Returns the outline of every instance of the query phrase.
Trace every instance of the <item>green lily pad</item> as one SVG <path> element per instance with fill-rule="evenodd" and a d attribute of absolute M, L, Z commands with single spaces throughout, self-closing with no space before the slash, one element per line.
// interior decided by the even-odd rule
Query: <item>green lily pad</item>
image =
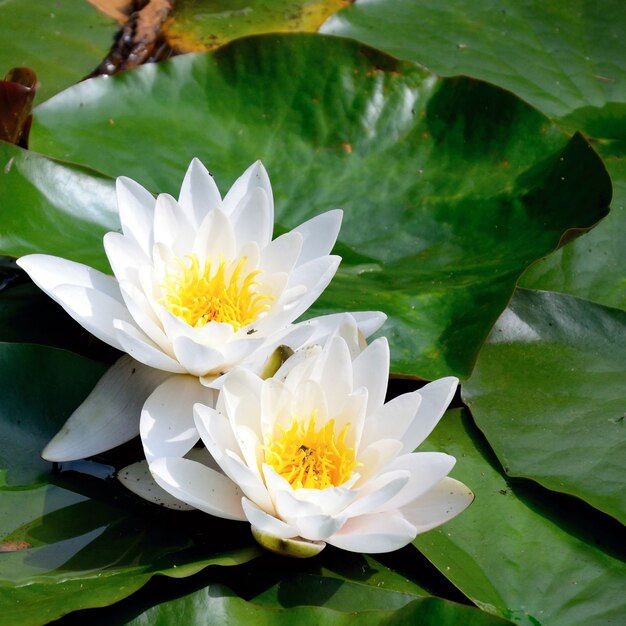
<path fill-rule="evenodd" d="M 251 161 L 261 157 L 272 176 L 280 225 L 289 228 L 320 212 L 339 206 L 346 214 L 337 250 L 344 258 L 339 274 L 310 314 L 334 311 L 381 309 L 391 317 L 385 330 L 391 341 L 394 373 L 433 378 L 446 374 L 468 375 L 484 338 L 508 301 L 518 276 L 531 262 L 555 248 L 567 228 L 588 228 L 605 213 L 611 186 L 600 160 L 580 136 L 569 139 L 542 116 L 509 94 L 478 81 L 440 78 L 349 41 L 317 36 L 295 35 L 252 38 L 231 43 L 213 54 L 184 56 L 158 66 L 146 66 L 111 79 L 86 81 L 37 108 L 30 144 L 37 150 L 95 168 L 111 175 L 128 174 L 152 190 L 176 193 L 189 160 L 197 155 L 210 167 L 223 191 Z M 102 250 L 79 255 L 69 244 L 67 256 L 102 266 Z M 44 237 L 33 235 L 33 246 L 48 247 Z M 71 228 L 62 234 L 69 241 Z"/>
<path fill-rule="evenodd" d="M 83 167 L 59 162 L 5 143 L 0 143 L 0 192 L 2 196 L 2 210 L 0 214 L 0 251 L 17 256 L 39 251 L 74 259 L 84 259 L 91 265 L 102 270 L 110 270 L 107 260 L 103 257 L 102 238 L 107 231 L 120 229 L 113 181 Z"/>
<path fill-rule="evenodd" d="M 623 592 L 626 569 L 623 541 L 623 526 L 570 498 L 507 483 L 491 459 L 491 454 L 468 414 L 461 410 L 449 411 L 421 449 L 435 449 L 455 455 L 457 463 L 451 475 L 467 484 L 475 493 L 475 501 L 465 512 L 440 528 L 418 536 L 414 543 L 440 571 L 477 605 L 488 611 L 527 626 L 546 624 L 553 626 L 602 626 L 620 623 L 626 610 L 626 598 Z"/>
<path fill-rule="evenodd" d="M 518 290 L 507 309 L 496 324 L 483 348 L 472 377 L 463 388 L 463 397 L 471 409 L 477 424 L 489 440 L 505 470 L 511 476 L 531 478 L 549 489 L 574 495 L 626 524 L 626 494 L 624 490 L 624 477 L 626 473 L 626 364 L 624 360 L 626 345 L 626 312 L 607 308 L 569 296 L 553 293 Z"/>
<path fill-rule="evenodd" d="M 177 0 L 163 33 L 170 45 L 180 52 L 194 52 L 211 50 L 239 37 L 274 32 L 315 32 L 328 17 L 347 5 L 351 0 Z"/>
<path fill-rule="evenodd" d="M 489 0 L 472 1 L 452 0 L 443 4 L 431 1 L 379 0 L 374 2 L 358 2 L 333 16 L 321 28 L 322 32 L 352 37 L 402 58 L 418 62 L 445 76 L 461 74 L 482 79 L 510 90 L 568 128 L 582 129 L 590 136 L 616 142 L 594 144 L 607 163 L 615 188 L 612 215 L 593 232 L 533 266 L 522 280 L 522 286 L 563 292 L 591 299 L 605 305 L 626 308 L 626 255 L 622 254 L 625 233 L 624 205 L 626 201 L 626 168 L 624 164 L 626 131 L 626 57 L 623 53 L 623 34 L 626 30 L 626 13 L 622 0 L 610 0 L 601 3 L 585 0 L 573 3 L 566 0 L 503 1 L 498 4 L 497 11 Z"/>
<path fill-rule="evenodd" d="M 617 141 L 597 143 L 596 146 L 604 160 L 612 180 L 614 192 L 610 214 L 592 231 L 531 266 L 521 279 L 520 284 L 524 287 L 562 292 L 592 300 L 604 305 L 626 309 L 626 254 L 624 254 L 624 241 L 626 241 L 626 143 Z M 621 124 L 626 128 L 626 114 Z"/>
<path fill-rule="evenodd" d="M 83 399 L 104 369 L 103 365 L 65 351 L 42 346 L 23 344 L 0 344 L 0 356 L 2 409 L 0 415 L 0 612 L 18 624 L 44 624 L 72 610 L 109 604 L 133 593 L 157 573 L 178 577 L 191 575 L 210 565 L 231 565 L 243 563 L 259 554 L 246 525 L 228 523 L 193 512 L 176 516 L 174 512 L 139 504 L 117 481 L 93 477 L 110 475 L 114 468 L 91 460 L 68 465 L 63 472 L 50 474 L 51 464 L 40 460 L 38 453 L 74 407 Z"/>
<path fill-rule="evenodd" d="M 40 454 L 43 447 L 90 391 L 106 369 L 106 365 L 60 350 L 54 350 L 35 345 L 12 343 L 0 343 L 0 399 L 0 469 L 6 470 L 4 481 L 8 486 L 27 485 L 47 477 L 52 465 L 42 460 Z"/>
<path fill-rule="evenodd" d="M 585 0 L 574 2 L 563 0 L 502 1 L 496 6 L 489 0 L 449 0 L 443 3 L 432 0 L 379 0 L 367 2 L 358 2 L 333 16 L 322 27 L 320 32 L 351 37 L 401 58 L 417 62 L 444 76 L 467 75 L 488 81 L 510 90 L 548 115 L 561 118 L 583 108 L 578 120 L 593 124 L 594 119 L 610 117 L 612 106 L 626 103 L 626 57 L 623 53 L 623 35 L 626 30 L 626 14 L 622 0 L 606 0 L 601 3 Z M 592 130 L 592 126 L 584 125 L 585 130 Z"/>
<path fill-rule="evenodd" d="M 129 626 L 167 625 L 174 623 L 182 614 L 191 626 L 231 623 L 276 626 L 298 624 L 304 626 L 324 625 L 341 626 L 351 624 L 357 619 L 359 624 L 377 626 L 382 623 L 399 625 L 412 623 L 421 625 L 454 626 L 461 624 L 469 626 L 495 626 L 512 623 L 489 615 L 475 608 L 454 603 L 435 597 L 424 598 L 404 597 L 396 592 L 370 590 L 364 598 L 363 590 L 348 584 L 341 590 L 349 594 L 344 597 L 341 592 L 337 598 L 337 586 L 333 580 L 322 578 L 295 580 L 292 586 L 307 585 L 297 590 L 300 595 L 307 591 L 311 594 L 310 606 L 290 606 L 290 591 L 286 592 L 278 605 L 266 606 L 237 597 L 228 588 L 221 585 L 212 585 L 175 600 L 162 603 L 147 610 L 132 620 L 125 623 Z M 319 593 L 329 595 L 328 605 L 317 606 L 316 601 Z M 360 609 L 353 606 L 356 599 L 363 602 Z M 344 606 L 340 609 L 333 605 L 344 599 Z M 384 605 L 383 607 L 367 606 L 373 602 Z M 350 591 L 361 595 L 349 596 Z M 399 603 L 401 607 L 392 606 Z"/>
<path fill-rule="evenodd" d="M 36 73 L 40 84 L 37 93 L 38 100 L 44 100 L 79 81 L 96 68 L 111 46 L 117 29 L 116 23 L 100 13 L 86 1 L 72 2 L 60 2 L 56 0 L 38 0 L 34 3 L 21 0 L 1 0 L 0 7 L 0 74 L 4 75 L 10 67 L 23 66 L 32 68 Z"/>

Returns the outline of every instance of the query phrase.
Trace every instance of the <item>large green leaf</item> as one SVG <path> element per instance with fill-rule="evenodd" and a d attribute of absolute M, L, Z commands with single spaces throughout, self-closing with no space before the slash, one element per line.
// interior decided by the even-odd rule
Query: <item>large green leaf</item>
<path fill-rule="evenodd" d="M 511 623 L 482 612 L 475 608 L 453 603 L 440 598 L 404 598 L 396 592 L 377 591 L 372 589 L 364 597 L 363 590 L 354 585 L 347 585 L 337 597 L 337 586 L 332 579 L 317 578 L 294 581 L 293 586 L 302 585 L 298 593 L 303 596 L 308 593 L 310 606 L 264 606 L 235 596 L 228 588 L 218 585 L 210 586 L 178 599 L 154 606 L 127 623 L 128 626 L 168 626 L 184 616 L 188 626 L 232 624 L 249 624 L 275 626 L 291 626 L 295 624 L 306 626 L 330 625 L 335 626 L 347 626 L 357 620 L 359 624 L 377 626 L 382 623 L 389 624 L 419 624 L 425 626 L 497 626 Z M 316 600 L 323 595 L 329 599 L 325 603 L 333 605 L 343 601 L 343 607 L 318 606 Z M 370 606 L 373 600 L 384 605 L 395 604 L 400 606 Z M 289 595 L 284 599 L 289 602 Z"/>
<path fill-rule="evenodd" d="M 61 350 L 53 350 L 34 345 L 11 343 L 0 343 L 0 454 L 0 469 L 6 470 L 5 483 L 12 486 L 29 484 L 46 477 L 52 466 L 40 458 L 42 448 L 85 397 L 106 369 L 104 365 Z"/>
<path fill-rule="evenodd" d="M 34 252 L 44 252 L 77 260 L 84 260 L 99 269 L 110 269 L 106 260 L 103 256 L 102 237 L 105 232 L 119 228 L 113 181 L 83 167 L 58 162 L 8 144 L 0 142 L 0 196 L 2 200 L 2 209 L 0 213 L 0 251 L 18 256 Z"/>
<path fill-rule="evenodd" d="M 459 409 L 447 413 L 423 448 L 445 451 L 458 459 L 452 475 L 466 483 L 476 494 L 475 500 L 468 510 L 442 527 L 417 537 L 414 543 L 455 585 L 477 604 L 486 610 L 528 626 L 543 624 L 554 626 L 602 626 L 621 623 L 626 610 L 626 597 L 623 592 L 626 569 L 622 526 L 569 498 L 507 483 L 491 460 L 491 454 L 468 415 Z"/>
<path fill-rule="evenodd" d="M 483 348 L 474 373 L 462 391 L 477 423 L 493 447 L 508 475 L 532 478 L 550 489 L 578 496 L 626 524 L 626 493 L 623 486 L 626 473 L 626 432 L 624 399 L 626 390 L 626 312 L 607 308 L 576 298 L 553 293 L 518 290 L 507 309 L 496 324 Z"/>
<path fill-rule="evenodd" d="M 432 378 L 451 372 L 466 377 L 485 336 L 510 297 L 517 278 L 530 262 L 554 249 L 565 229 L 588 227 L 604 214 L 611 187 L 600 160 L 579 135 L 570 141 L 537 112 L 505 92 L 479 82 L 462 79 L 440 80 L 409 63 L 400 63 L 380 53 L 338 39 L 301 35 L 253 38 L 232 43 L 212 55 L 184 56 L 159 66 L 147 66 L 109 80 L 91 80 L 61 94 L 37 109 L 31 144 L 40 151 L 94 167 L 111 175 L 128 174 L 153 190 L 176 192 L 191 156 L 202 157 L 224 190 L 251 160 L 262 158 L 272 175 L 280 224 L 290 228 L 311 216 L 337 206 L 344 207 L 345 219 L 337 250 L 345 259 L 339 274 L 312 312 L 381 309 L 391 316 L 385 331 L 391 340 L 394 372 Z M 40 235 L 33 244 L 48 247 Z M 81 258 L 92 261 L 93 251 Z"/>
<path fill-rule="evenodd" d="M 591 232 L 567 245 L 529 268 L 522 278 L 521 286 L 563 292 L 595 301 L 605 305 L 626 309 L 626 254 L 624 254 L 624 243 L 626 239 L 626 142 L 615 141 L 596 144 L 612 178 L 614 193 L 610 214 Z M 621 121 L 626 129 L 626 114 Z"/>
<path fill-rule="evenodd" d="M 27 66 L 35 71 L 39 80 L 38 100 L 43 100 L 79 81 L 96 68 L 111 46 L 117 28 L 114 21 L 105 17 L 85 0 L 66 2 L 51 0 L 26 1 L 22 0 L 0 0 L 0 77 L 4 75 L 10 67 Z"/>
<path fill-rule="evenodd" d="M 164 26 L 164 34 L 169 45 L 180 51 L 191 52 L 211 50 L 239 37 L 264 33 L 281 32 L 314 32 L 331 15 L 348 4 L 349 0 L 179 0 L 175 4 L 168 20 Z"/>
<path fill-rule="evenodd" d="M 622 0 L 533 0 L 522 2 L 514 0 L 473 0 L 448 0 L 444 3 L 433 0 L 371 0 L 356 3 L 332 17 L 322 26 L 322 32 L 352 37 L 401 58 L 421 63 L 441 75 L 448 76 L 461 74 L 476 77 L 509 89 L 550 116 L 562 117 L 583 109 L 572 122 L 592 132 L 596 120 L 613 118 L 615 106 L 626 103 L 626 57 L 623 53 L 623 36 L 626 31 L 626 14 Z"/>
<path fill-rule="evenodd" d="M 102 365 L 62 350 L 27 344 L 0 344 L 0 359 L 2 410 L 0 414 L 0 582 L 0 615 L 10 616 L 10 623 L 24 625 L 45 623 L 72 610 L 109 604 L 131 594 L 157 573 L 173 576 L 188 576 L 209 565 L 232 565 L 244 562 L 258 554 L 245 524 L 228 523 L 197 513 L 176 514 L 153 506 L 139 506 L 116 481 L 105 481 L 70 471 L 49 475 L 50 464 L 39 459 L 40 450 L 94 383 L 103 370 Z M 71 464 L 66 468 L 101 476 L 110 474 L 113 468 L 92 461 Z"/>
<path fill-rule="evenodd" d="M 333 16 L 322 27 L 322 32 L 349 36 L 402 58 L 418 62 L 445 76 L 460 74 L 480 78 L 510 90 L 569 128 L 580 128 L 593 137 L 617 141 L 608 145 L 596 144 L 606 161 L 615 187 L 614 214 L 589 235 L 580 239 L 533 266 L 521 281 L 524 286 L 559 291 L 591 299 L 606 305 L 626 308 L 626 255 L 622 254 L 625 232 L 626 173 L 624 140 L 626 136 L 626 56 L 623 52 L 623 34 L 626 30 L 626 13 L 622 0 L 539 0 L 494 2 L 489 0 L 434 2 L 430 0 L 372 0 L 357 3 Z"/>

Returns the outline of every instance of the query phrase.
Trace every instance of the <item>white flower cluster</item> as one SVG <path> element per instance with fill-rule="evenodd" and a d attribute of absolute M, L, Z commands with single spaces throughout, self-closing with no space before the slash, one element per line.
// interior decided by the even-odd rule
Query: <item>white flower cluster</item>
<path fill-rule="evenodd" d="M 114 276 L 59 258 L 34 253 L 17 261 L 37 284 L 93 335 L 126 353 L 114 364 L 41 454 L 49 461 L 67 461 L 97 454 L 141 435 L 146 459 L 120 472 L 120 479 L 139 495 L 177 509 L 195 508 L 220 517 L 250 522 L 256 540 L 270 550 L 295 556 L 312 556 L 327 543 L 353 552 L 385 552 L 405 546 L 418 534 L 449 520 L 466 508 L 474 497 L 466 486 L 447 476 L 456 459 L 444 453 L 414 452 L 443 415 L 457 387 L 457 378 L 445 378 L 384 403 L 390 366 L 387 340 L 364 341 L 384 323 L 385 315 L 375 312 L 330 315 L 295 323 L 324 290 L 338 269 L 339 257 L 329 255 L 339 233 L 342 211 L 327 212 L 272 240 L 275 210 L 269 178 L 260 161 L 248 168 L 222 199 L 210 173 L 194 158 L 185 176 L 178 201 L 164 193 L 156 198 L 129 178 L 117 180 L 117 197 L 122 231 L 105 234 L 104 245 Z"/>

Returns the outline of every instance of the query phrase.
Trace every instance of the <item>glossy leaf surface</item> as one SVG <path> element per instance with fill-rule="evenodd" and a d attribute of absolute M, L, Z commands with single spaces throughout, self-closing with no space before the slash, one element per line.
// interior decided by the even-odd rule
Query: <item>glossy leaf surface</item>
<path fill-rule="evenodd" d="M 626 608 L 623 586 L 626 569 L 622 525 L 571 499 L 527 486 L 510 484 L 503 478 L 484 440 L 468 415 L 459 410 L 449 411 L 422 448 L 440 450 L 453 455 L 458 461 L 451 474 L 469 486 L 475 493 L 475 501 L 464 513 L 440 528 L 417 537 L 414 543 L 440 571 L 473 601 L 484 609 L 527 626 L 546 624 L 557 626 L 599 626 L 620 621 Z"/>
<path fill-rule="evenodd" d="M 305 35 L 255 38 L 236 42 L 210 55 L 188 56 L 109 79 L 84 82 L 38 108 L 31 141 L 35 149 L 99 169 L 110 175 L 127 174 L 153 190 L 176 193 L 186 166 L 194 155 L 203 159 L 224 191 L 244 167 L 260 157 L 272 176 L 280 226 L 289 228 L 328 209 L 340 206 L 346 212 L 337 252 L 343 256 L 343 268 L 311 313 L 350 310 L 382 309 L 391 317 L 384 331 L 391 338 L 394 372 L 430 378 L 452 373 L 467 376 L 483 340 L 509 298 L 516 280 L 530 262 L 554 249 L 567 228 L 588 228 L 604 214 L 611 188 L 601 161 L 579 135 L 570 140 L 538 113 L 504 91 L 467 79 L 444 80 L 347 41 Z M 158 168 L 145 155 L 162 154 Z M 294 75 L 309 78 L 294 82 Z"/>
<path fill-rule="evenodd" d="M 4 75 L 11 67 L 24 66 L 32 68 L 36 73 L 40 82 L 37 99 L 41 101 L 46 99 L 79 81 L 94 70 L 111 46 L 116 29 L 115 22 L 101 14 L 85 0 L 66 2 L 54 0 L 38 0 L 34 2 L 19 0 L 0 0 L 0 74 Z"/>
<path fill-rule="evenodd" d="M 607 308 L 576 298 L 553 293 L 518 290 L 507 309 L 499 319 L 482 351 L 473 375 L 463 389 L 463 395 L 477 423 L 493 447 L 506 472 L 512 476 L 531 478 L 549 489 L 574 495 L 626 524 L 626 494 L 623 487 L 626 470 L 625 404 L 626 390 L 626 312 Z"/>

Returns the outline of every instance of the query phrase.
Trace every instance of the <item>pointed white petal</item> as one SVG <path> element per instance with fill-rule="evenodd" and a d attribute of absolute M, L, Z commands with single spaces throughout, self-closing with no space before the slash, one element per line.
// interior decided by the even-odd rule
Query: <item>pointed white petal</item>
<path fill-rule="evenodd" d="M 245 244 L 252 241 L 257 243 L 261 250 L 271 241 L 274 226 L 270 209 L 269 200 L 265 191 L 261 188 L 255 187 L 248 192 L 240 201 L 230 216 L 234 228 L 237 251 Z"/>
<path fill-rule="evenodd" d="M 134 463 L 124 468 L 117 473 L 118 480 L 129 490 L 144 499 L 164 507 L 176 510 L 193 510 L 193 507 L 177 499 L 158 485 L 152 476 L 148 464 L 145 460 Z"/>
<path fill-rule="evenodd" d="M 181 257 L 188 253 L 193 243 L 195 230 L 189 222 L 181 207 L 173 197 L 167 194 L 159 194 L 156 201 L 154 216 L 154 242 L 157 244 L 163 244 L 174 252 L 177 256 Z"/>
<path fill-rule="evenodd" d="M 191 162 L 186 173 L 180 190 L 179 203 L 185 212 L 189 221 L 196 229 L 209 211 L 221 207 L 221 196 L 213 178 L 204 165 L 195 157 Z"/>
<path fill-rule="evenodd" d="M 134 328 L 135 323 L 122 300 L 119 290 L 116 297 L 111 297 L 104 292 L 75 285 L 61 285 L 52 290 L 51 297 L 61 305 L 67 313 L 87 330 L 99 339 L 120 350 L 124 350 L 123 345 L 118 336 L 115 324 L 118 321 Z"/>
<path fill-rule="evenodd" d="M 264 167 L 260 161 L 257 161 L 248 168 L 234 183 L 224 198 L 223 203 L 223 208 L 226 214 L 231 214 L 240 201 L 248 191 L 256 187 L 262 188 L 265 192 L 269 201 L 270 213 L 270 222 L 274 224 L 274 207 L 273 196 L 269 177 Z"/>
<path fill-rule="evenodd" d="M 210 372 L 214 372 L 224 364 L 224 356 L 220 350 L 204 345 L 199 344 L 185 336 L 180 336 L 173 339 L 173 350 L 177 359 L 187 372 L 195 376 L 204 376 Z"/>
<path fill-rule="evenodd" d="M 388 438 L 402 441 L 407 430 L 413 422 L 422 398 L 418 391 L 397 396 L 385 404 L 374 413 L 369 415 L 366 420 L 361 441 L 361 446 L 368 446 L 381 438 Z"/>
<path fill-rule="evenodd" d="M 318 541 L 326 539 L 338 531 L 346 523 L 346 517 L 342 515 L 335 516 L 321 515 L 305 515 L 293 520 L 293 524 L 298 531 L 298 535 L 311 541 Z"/>
<path fill-rule="evenodd" d="M 264 271 L 270 273 L 283 272 L 290 273 L 300 255 L 303 240 L 301 235 L 292 231 L 284 234 L 275 239 L 262 249 L 259 264 Z"/>
<path fill-rule="evenodd" d="M 362 491 L 360 497 L 343 512 L 346 516 L 353 517 L 378 511 L 385 504 L 396 496 L 408 482 L 411 474 L 407 471 L 389 471 L 380 475 L 368 483 L 366 487 Z"/>
<path fill-rule="evenodd" d="M 150 259 L 140 247 L 131 239 L 117 232 L 109 232 L 104 235 L 103 242 L 106 254 L 112 269 L 118 281 L 126 280 L 131 282 L 139 287 L 138 272 L 138 268 L 142 266 L 150 263 Z"/>
<path fill-rule="evenodd" d="M 352 367 L 355 388 L 366 387 L 368 391 L 368 413 L 370 414 L 377 410 L 383 405 L 387 390 L 390 358 L 387 338 L 381 337 L 372 342 L 365 350 L 355 358 Z"/>
<path fill-rule="evenodd" d="M 124 177 L 119 177 L 116 182 L 117 205 L 123 234 L 133 240 L 147 255 L 151 254 L 153 244 L 152 229 L 155 199 L 146 189 L 131 179 Z"/>
<path fill-rule="evenodd" d="M 402 514 L 416 527 L 418 533 L 423 533 L 442 524 L 458 515 L 468 507 L 473 500 L 474 496 L 470 489 L 457 480 L 447 477 L 422 496 L 401 509 Z"/>
<path fill-rule="evenodd" d="M 186 370 L 180 364 L 180 363 L 166 354 L 157 346 L 143 333 L 130 324 L 118 319 L 113 321 L 113 325 L 116 330 L 117 335 L 117 339 L 123 350 L 139 361 L 154 368 L 175 373 L 186 373 Z"/>
<path fill-rule="evenodd" d="M 216 270 L 222 258 L 226 261 L 230 261 L 234 259 L 236 252 L 235 234 L 231 223 L 227 215 L 220 209 L 214 209 L 207 214 L 197 231 L 195 235 L 192 252 L 197 255 L 201 267 L 208 261 L 211 265 Z"/>
<path fill-rule="evenodd" d="M 394 460 L 385 468 L 385 472 L 406 471 L 410 474 L 410 479 L 398 494 L 380 506 L 379 511 L 386 511 L 392 509 L 398 509 L 424 494 L 444 479 L 451 470 L 456 462 L 455 458 L 444 453 L 432 452 L 422 452 L 402 455 Z"/>
<path fill-rule="evenodd" d="M 279 313 L 268 320 L 268 329 L 275 330 L 292 322 L 306 311 L 320 295 L 328 285 L 335 274 L 341 259 L 335 256 L 329 256 L 317 259 L 294 269 L 289 278 L 288 288 L 296 287 L 307 289 L 300 294 L 298 299 L 292 306 L 285 308 Z M 283 295 L 288 294 L 286 289 Z"/>
<path fill-rule="evenodd" d="M 242 492 L 229 478 L 197 462 L 183 458 L 159 458 L 150 463 L 150 470 L 158 484 L 176 498 L 198 509 L 210 514 L 227 519 L 238 520 L 247 520 L 241 505 Z"/>
<path fill-rule="evenodd" d="M 146 401 L 141 412 L 140 433 L 146 458 L 150 462 L 155 458 L 181 456 L 185 455 L 199 439 L 193 416 L 193 407 L 195 403 L 214 404 L 214 391 L 202 386 L 195 377 L 183 375 L 172 376 L 156 388 Z"/>
<path fill-rule="evenodd" d="M 330 544 L 345 550 L 364 553 L 381 553 L 396 550 L 410 543 L 416 537 L 416 528 L 397 511 L 361 516 L 349 519 L 339 531 L 325 541 Z"/>
<path fill-rule="evenodd" d="M 122 444 L 139 434 L 139 418 L 141 409 L 148 396 L 171 374 L 145 366 L 125 354 L 103 376 L 86 399 L 73 413 L 59 432 L 48 444 L 42 452 L 42 457 L 48 460 L 57 462 L 80 459 L 100 453 Z"/>
<path fill-rule="evenodd" d="M 258 529 L 264 534 L 281 539 L 286 539 L 294 537 L 298 535 L 297 531 L 283 521 L 267 513 L 257 506 L 255 503 L 244 497 L 242 500 L 242 506 L 246 517 L 252 526 Z"/>
<path fill-rule="evenodd" d="M 357 484 L 359 487 L 374 477 L 378 475 L 385 466 L 396 457 L 402 448 L 402 442 L 392 439 L 381 439 L 374 442 L 365 448 L 358 450 L 356 459 L 361 477 Z"/>
<path fill-rule="evenodd" d="M 413 422 L 407 431 L 403 439 L 403 453 L 412 452 L 430 433 L 443 415 L 454 395 L 458 384 L 458 379 L 454 377 L 446 377 L 430 383 L 419 390 L 422 400 L 419 406 L 418 411 Z"/>
<path fill-rule="evenodd" d="M 332 210 L 317 216 L 305 222 L 290 232 L 296 232 L 301 234 L 303 238 L 303 245 L 301 254 L 298 260 L 298 266 L 306 263 L 316 258 L 328 255 L 335 244 L 341 224 L 343 213 L 341 210 Z"/>

